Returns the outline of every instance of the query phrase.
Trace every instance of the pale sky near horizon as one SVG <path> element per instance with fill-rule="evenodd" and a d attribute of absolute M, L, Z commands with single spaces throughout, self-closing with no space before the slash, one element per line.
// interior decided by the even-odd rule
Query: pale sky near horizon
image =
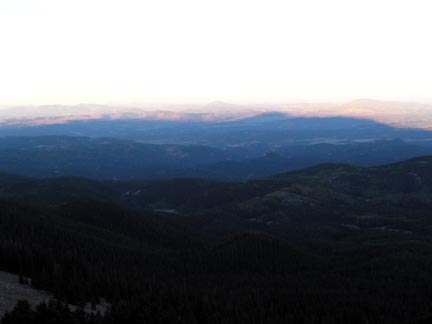
<path fill-rule="evenodd" d="M 222 100 L 237 103 L 307 101 L 340 101 L 358 98 L 369 98 L 420 101 L 432 101 L 432 18 L 432 1 L 410 0 L 259 0 L 141 0 L 0 0 L 0 105 L 25 104 L 74 104 L 82 102 L 102 103 L 199 102 Z"/>

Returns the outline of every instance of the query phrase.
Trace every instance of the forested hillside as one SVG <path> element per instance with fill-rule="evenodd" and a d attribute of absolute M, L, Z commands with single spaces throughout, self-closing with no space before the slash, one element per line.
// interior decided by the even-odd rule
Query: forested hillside
<path fill-rule="evenodd" d="M 381 167 L 363 168 L 346 165 L 325 164 L 300 171 L 276 175 L 266 179 L 238 183 L 188 179 L 157 181 L 100 181 L 77 178 L 40 179 L 3 175 L 0 180 L 0 268 L 30 279 L 33 287 L 50 291 L 60 301 L 31 310 L 24 302 L 4 318 L 2 323 L 43 323 L 56 323 L 53 318 L 61 319 L 66 323 L 365 323 L 417 323 L 432 318 L 432 221 L 430 214 L 432 203 L 432 158 L 424 157 Z M 103 316 L 70 312 L 61 302 L 83 304 L 105 298 L 113 307 Z"/>

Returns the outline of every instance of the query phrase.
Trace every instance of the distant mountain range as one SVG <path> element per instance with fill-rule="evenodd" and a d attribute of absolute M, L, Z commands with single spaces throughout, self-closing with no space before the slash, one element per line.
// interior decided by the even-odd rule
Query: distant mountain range
<path fill-rule="evenodd" d="M 393 126 L 428 129 L 432 129 L 432 105 L 406 102 L 397 102 L 361 99 L 342 104 L 313 104 L 309 103 L 289 104 L 270 104 L 236 105 L 218 101 L 204 105 L 148 105 L 128 107 L 87 104 L 83 104 L 72 106 L 53 105 L 45 106 L 35 106 L 3 107 L 0 111 L 0 126 L 31 126 L 61 124 L 77 121 L 100 120 L 116 120 L 129 119 L 146 120 L 218 122 L 236 121 L 252 117 L 258 117 L 269 112 L 278 112 L 284 117 L 342 117 L 365 118 Z"/>
<path fill-rule="evenodd" d="M 217 101 L 204 106 L 159 107 L 155 110 L 147 110 L 135 107 L 127 109 L 95 105 L 27 107 L 0 109 L 0 171 L 36 177 L 80 176 L 96 179 L 142 179 L 203 178 L 230 180 L 242 180 L 263 178 L 277 173 L 304 168 L 320 163 L 347 163 L 359 166 L 371 166 L 395 162 L 414 157 L 432 154 L 432 131 L 410 126 L 426 125 L 432 118 L 428 117 L 431 109 L 426 105 L 366 100 L 359 100 L 338 106 L 313 104 L 254 106 L 239 106 Z M 411 127 L 401 127 L 402 123 Z"/>

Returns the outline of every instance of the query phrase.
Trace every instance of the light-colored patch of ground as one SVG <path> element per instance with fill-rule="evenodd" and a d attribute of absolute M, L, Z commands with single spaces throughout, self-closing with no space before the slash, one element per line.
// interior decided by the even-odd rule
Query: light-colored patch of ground
<path fill-rule="evenodd" d="M 51 294 L 45 291 L 37 290 L 26 284 L 19 284 L 19 276 L 8 272 L 0 271 L 0 320 L 5 313 L 12 310 L 19 300 L 27 300 L 33 307 L 43 302 L 47 302 L 53 298 Z M 84 307 L 84 312 L 97 314 L 97 312 L 104 314 L 109 309 L 110 305 L 103 299 L 101 299 L 98 304 L 94 305 L 94 307 L 88 302 Z M 69 305 L 71 311 L 75 311 L 78 307 L 74 305 Z"/>
<path fill-rule="evenodd" d="M 45 301 L 48 302 L 52 297 L 50 294 L 44 291 L 40 291 L 32 288 L 28 285 L 19 284 L 19 277 L 16 275 L 11 273 L 0 271 L 0 319 L 7 312 L 13 309 L 16 304 L 18 300 L 28 300 L 33 306 Z"/>

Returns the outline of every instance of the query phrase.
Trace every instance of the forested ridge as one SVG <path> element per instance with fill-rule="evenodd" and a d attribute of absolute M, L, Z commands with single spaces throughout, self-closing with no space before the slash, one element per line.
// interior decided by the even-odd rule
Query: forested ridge
<path fill-rule="evenodd" d="M 35 288 L 52 292 L 57 301 L 33 309 L 23 301 L 2 319 L 2 324 L 19 323 L 418 323 L 432 319 L 432 221 L 430 213 L 432 205 L 432 159 L 426 157 L 381 167 L 361 168 L 344 165 L 322 165 L 301 171 L 278 175 L 264 180 L 235 183 L 188 179 L 154 182 L 91 181 L 79 178 L 35 179 L 5 175 L 1 176 L 0 229 L 0 269 L 16 273 Z M 104 314 L 89 314 L 81 310 L 71 311 L 65 303 L 81 305 L 87 302 L 96 303 L 102 297 L 113 306 Z"/>

